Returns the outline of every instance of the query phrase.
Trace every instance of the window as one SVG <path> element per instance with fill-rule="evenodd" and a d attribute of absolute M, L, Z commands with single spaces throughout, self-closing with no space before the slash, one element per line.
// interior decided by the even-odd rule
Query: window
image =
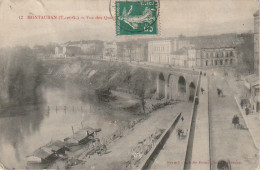
<path fill-rule="evenodd" d="M 228 59 L 226 59 L 225 62 L 225 64 L 228 64 Z"/>

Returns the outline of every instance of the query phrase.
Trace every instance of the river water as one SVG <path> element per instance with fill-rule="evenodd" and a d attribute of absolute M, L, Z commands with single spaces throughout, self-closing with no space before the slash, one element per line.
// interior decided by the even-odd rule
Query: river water
<path fill-rule="evenodd" d="M 66 137 L 72 135 L 72 126 L 74 131 L 77 131 L 81 126 L 81 122 L 83 122 L 89 126 L 95 128 L 102 128 L 101 134 L 109 134 L 116 130 L 116 125 L 114 122 L 129 120 L 129 115 L 125 114 L 120 114 L 106 111 L 106 109 L 98 107 L 92 104 L 82 102 L 77 95 L 71 95 L 70 90 L 49 88 L 44 91 L 45 104 L 22 107 L 14 107 L 10 110 L 3 110 L 0 112 L 9 112 L 8 116 L 4 116 L 0 117 L 0 160 L 7 168 L 25 168 L 26 164 L 26 156 L 30 155 L 33 151 L 51 141 L 52 140 L 62 140 Z"/>

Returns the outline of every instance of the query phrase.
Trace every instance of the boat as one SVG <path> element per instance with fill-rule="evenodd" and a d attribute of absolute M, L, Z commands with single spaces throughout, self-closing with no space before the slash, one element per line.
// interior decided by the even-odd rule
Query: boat
<path fill-rule="evenodd" d="M 66 157 L 65 151 L 67 151 L 70 149 L 65 146 L 65 143 L 59 140 L 55 140 L 57 141 L 52 141 L 45 145 L 41 147 L 34 151 L 32 155 L 26 157 L 27 161 L 27 168 L 31 169 L 36 169 L 40 168 L 41 169 L 46 168 L 59 158 L 63 158 Z"/>

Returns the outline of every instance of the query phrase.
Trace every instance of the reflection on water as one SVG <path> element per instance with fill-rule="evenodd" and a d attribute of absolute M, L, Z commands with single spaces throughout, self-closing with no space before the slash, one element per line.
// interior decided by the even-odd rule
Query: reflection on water
<path fill-rule="evenodd" d="M 50 141 L 58 139 L 62 140 L 66 137 L 72 135 L 72 126 L 75 131 L 81 127 L 81 121 L 87 122 L 87 125 L 96 128 L 102 128 L 102 133 L 107 134 L 115 130 L 115 126 L 109 122 L 114 121 L 126 120 L 129 119 L 121 114 L 117 115 L 112 113 L 107 113 L 95 107 L 85 103 L 82 103 L 77 96 L 78 94 L 74 96 L 69 93 L 65 90 L 57 89 L 48 89 L 44 92 L 46 103 L 38 106 L 33 106 L 19 107 L 9 111 L 5 110 L 0 113 L 9 112 L 11 116 L 0 117 L 0 161 L 9 168 L 24 168 L 26 164 L 25 158 L 33 152 L 37 148 L 44 145 Z M 48 105 L 50 109 L 48 112 Z"/>

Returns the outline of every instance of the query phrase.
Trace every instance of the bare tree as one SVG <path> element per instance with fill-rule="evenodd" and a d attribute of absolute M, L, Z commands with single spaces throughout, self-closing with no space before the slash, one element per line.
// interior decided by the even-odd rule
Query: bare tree
<path fill-rule="evenodd" d="M 131 77 L 130 82 L 133 93 L 139 97 L 140 101 L 141 108 L 140 112 L 143 113 L 145 113 L 145 94 L 149 80 L 147 72 L 142 68 L 137 68 L 139 69 L 134 70 L 134 72 Z"/>

